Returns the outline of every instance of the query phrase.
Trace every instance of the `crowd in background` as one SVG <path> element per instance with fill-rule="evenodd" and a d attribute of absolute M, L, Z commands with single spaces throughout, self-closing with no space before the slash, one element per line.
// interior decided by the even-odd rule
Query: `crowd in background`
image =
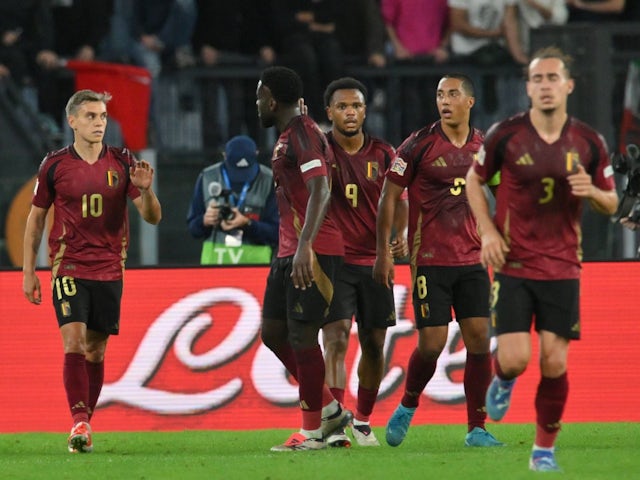
<path fill-rule="evenodd" d="M 164 71 L 197 67 L 212 68 L 228 65 L 286 65 L 302 76 L 309 113 L 318 121 L 324 121 L 323 89 L 330 81 L 343 75 L 347 65 L 358 64 L 381 68 L 398 63 L 442 64 L 458 62 L 485 65 L 509 63 L 525 64 L 529 54 L 529 30 L 547 24 L 588 21 L 640 21 L 638 2 L 618 0 L 245 0 L 232 2 L 204 0 L 3 0 L 0 4 L 0 79 L 7 78 L 31 92 L 37 109 L 58 122 L 62 121 L 63 103 L 73 90 L 72 79 L 58 75 L 66 59 L 115 62 L 144 66 L 156 78 Z M 220 85 L 234 111 L 227 118 L 227 136 L 245 133 L 253 136 L 255 125 L 255 82 L 224 81 Z M 426 118 L 435 118 L 433 92 L 423 86 L 435 83 L 408 80 L 402 91 L 403 116 L 403 130 L 406 134 L 421 125 Z M 494 109 L 500 87 L 497 78 L 482 78 L 480 89 L 486 111 Z M 210 100 L 215 110 L 219 96 L 215 92 Z"/>

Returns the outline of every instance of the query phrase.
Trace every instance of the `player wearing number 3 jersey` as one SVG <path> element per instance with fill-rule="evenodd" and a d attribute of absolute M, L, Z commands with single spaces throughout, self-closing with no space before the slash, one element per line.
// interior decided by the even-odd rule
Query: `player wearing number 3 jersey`
<path fill-rule="evenodd" d="M 527 368 L 531 355 L 531 329 L 533 325 L 539 338 L 541 376 L 535 398 L 536 432 L 529 468 L 535 471 L 556 471 L 560 469 L 555 458 L 554 447 L 569 389 L 567 361 L 570 340 L 579 338 L 579 283 L 581 256 L 581 217 L 583 200 L 587 199 L 596 212 L 614 214 L 618 201 L 605 142 L 595 130 L 567 114 L 567 100 L 575 85 L 570 72 L 571 59 L 557 48 L 549 47 L 536 52 L 528 66 L 526 87 L 532 108 L 492 127 L 487 134 L 483 148 L 467 177 L 467 189 L 470 204 L 477 219 L 482 240 L 481 258 L 485 265 L 491 265 L 496 271 L 492 288 L 492 316 L 498 343 L 495 365 L 496 374 L 488 390 L 486 404 L 488 415 L 494 420 L 502 420 L 508 408 L 515 380 Z M 501 171 L 501 183 L 497 190 L 495 217 L 491 219 L 482 184 L 497 171 Z"/>

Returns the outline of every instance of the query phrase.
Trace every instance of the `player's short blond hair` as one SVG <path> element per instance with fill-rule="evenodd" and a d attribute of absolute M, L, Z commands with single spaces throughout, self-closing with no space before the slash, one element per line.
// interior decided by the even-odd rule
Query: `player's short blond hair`
<path fill-rule="evenodd" d="M 72 95 L 66 105 L 65 110 L 67 116 L 76 115 L 80 106 L 86 102 L 102 102 L 106 104 L 110 101 L 112 97 L 110 93 L 106 92 L 100 93 L 87 89 L 77 91 L 77 92 Z"/>

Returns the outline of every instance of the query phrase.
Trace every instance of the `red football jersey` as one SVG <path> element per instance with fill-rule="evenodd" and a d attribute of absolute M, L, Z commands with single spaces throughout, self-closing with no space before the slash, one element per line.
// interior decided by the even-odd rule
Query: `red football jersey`
<path fill-rule="evenodd" d="M 474 157 L 482 145 L 482 132 L 472 128 L 465 144 L 459 148 L 453 145 L 445 135 L 439 121 L 411 134 L 398 149 L 397 156 L 387 174 L 388 179 L 397 185 L 408 188 L 409 198 L 409 212 L 408 239 L 412 262 L 419 266 L 456 266 L 476 264 L 480 262 L 480 243 L 475 220 L 467 200 L 465 188 L 465 179 Z"/>
<path fill-rule="evenodd" d="M 330 131 L 327 136 L 335 157 L 337 167 L 333 169 L 332 208 L 335 215 L 335 220 L 343 234 L 345 249 L 345 263 L 358 265 L 373 266 L 376 256 L 376 220 L 378 203 L 386 171 L 395 156 L 395 152 L 392 146 L 382 140 L 366 135 L 363 147 L 353 155 L 346 152 L 335 141 Z"/>
<path fill-rule="evenodd" d="M 572 195 L 567 176 L 575 172 L 579 161 L 591 176 L 594 185 L 605 191 L 614 190 L 615 184 L 605 141 L 595 130 L 574 118 L 569 117 L 563 128 L 559 139 L 550 145 L 540 137 L 531 122 L 529 112 L 523 112 L 492 127 L 487 134 L 484 145 L 473 168 L 478 175 L 485 180 L 492 177 L 495 172 L 501 171 L 501 181 L 496 194 L 495 224 L 506 240 L 510 248 L 502 273 L 518 277 L 542 280 L 549 279 L 579 279 L 582 254 L 580 242 L 581 234 L 582 198 Z"/>
<path fill-rule="evenodd" d="M 317 176 L 326 176 L 331 187 L 330 169 L 335 161 L 324 134 L 310 117 L 302 115 L 293 118 L 280 135 L 274 147 L 272 158 L 272 169 L 280 219 L 278 257 L 294 256 L 298 245 L 298 239 L 304 223 L 309 194 L 305 184 L 308 180 Z M 325 255 L 345 255 L 342 237 L 332 217 L 333 209 L 329 208 L 313 244 L 314 253 Z"/>
<path fill-rule="evenodd" d="M 127 197 L 134 199 L 141 195 L 139 190 L 130 183 L 129 169 L 135 160 L 129 150 L 104 146 L 97 163 L 91 164 L 84 161 L 71 145 L 46 155 L 39 169 L 36 187 L 32 202 L 35 206 L 46 209 L 54 205 L 53 223 L 49 236 L 50 255 L 52 266 L 52 275 L 69 275 L 77 278 L 106 281 L 117 280 L 122 278 L 129 238 L 127 207 Z"/>

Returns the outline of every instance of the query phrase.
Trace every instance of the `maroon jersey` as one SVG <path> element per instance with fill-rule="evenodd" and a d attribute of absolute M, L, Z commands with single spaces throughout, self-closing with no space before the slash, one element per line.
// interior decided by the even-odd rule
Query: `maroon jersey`
<path fill-rule="evenodd" d="M 445 135 L 439 121 L 429 126 L 414 132 L 399 147 L 397 156 L 387 174 L 388 179 L 397 185 L 408 188 L 409 204 L 408 238 L 412 262 L 419 266 L 456 266 L 476 264 L 480 262 L 480 243 L 475 220 L 467 200 L 465 188 L 465 179 L 474 157 L 482 145 L 483 135 L 478 129 L 471 129 L 465 145 L 460 148 L 453 145 Z"/>
<path fill-rule="evenodd" d="M 580 277 L 581 247 L 581 228 L 582 198 L 572 195 L 567 176 L 575 172 L 579 161 L 592 177 L 593 184 L 602 190 L 609 191 L 614 189 L 613 171 L 610 165 L 606 145 L 602 137 L 590 127 L 570 116 L 563 128 L 559 139 L 549 145 L 540 137 L 530 121 L 529 112 L 524 112 L 496 125 L 489 131 L 474 167 L 475 172 L 485 180 L 492 177 L 495 172 L 501 171 L 501 181 L 496 194 L 497 202 L 494 222 L 510 247 L 502 273 L 514 276 L 538 280 L 553 279 L 574 279 Z"/>
<path fill-rule="evenodd" d="M 376 220 L 378 204 L 386 170 L 395 156 L 395 152 L 392 146 L 382 140 L 366 135 L 363 147 L 354 155 L 347 153 L 334 139 L 330 131 L 327 136 L 335 157 L 336 166 L 333 170 L 332 206 L 336 222 L 343 234 L 345 250 L 345 263 L 360 265 L 371 266 L 375 263 L 376 253 Z"/>
<path fill-rule="evenodd" d="M 329 173 L 335 160 L 324 135 L 313 120 L 304 114 L 293 118 L 281 134 L 273 150 L 272 168 L 280 220 L 278 258 L 294 255 L 297 249 L 299 236 L 304 223 L 309 195 L 306 185 L 307 180 L 319 176 L 326 176 L 331 186 Z M 332 217 L 332 212 L 330 207 L 313 244 L 313 251 L 318 254 L 343 256 L 344 252 L 342 237 Z"/>
<path fill-rule="evenodd" d="M 72 145 L 46 155 L 39 169 L 36 187 L 32 202 L 34 206 L 46 209 L 54 205 L 53 223 L 49 236 L 50 255 L 52 264 L 52 276 L 65 275 L 91 280 L 110 281 L 122 278 L 129 238 L 127 210 L 127 198 L 136 199 L 141 193 L 129 181 L 129 169 L 135 160 L 129 150 L 104 146 L 99 158 L 94 164 L 87 163 L 79 156 Z"/>

